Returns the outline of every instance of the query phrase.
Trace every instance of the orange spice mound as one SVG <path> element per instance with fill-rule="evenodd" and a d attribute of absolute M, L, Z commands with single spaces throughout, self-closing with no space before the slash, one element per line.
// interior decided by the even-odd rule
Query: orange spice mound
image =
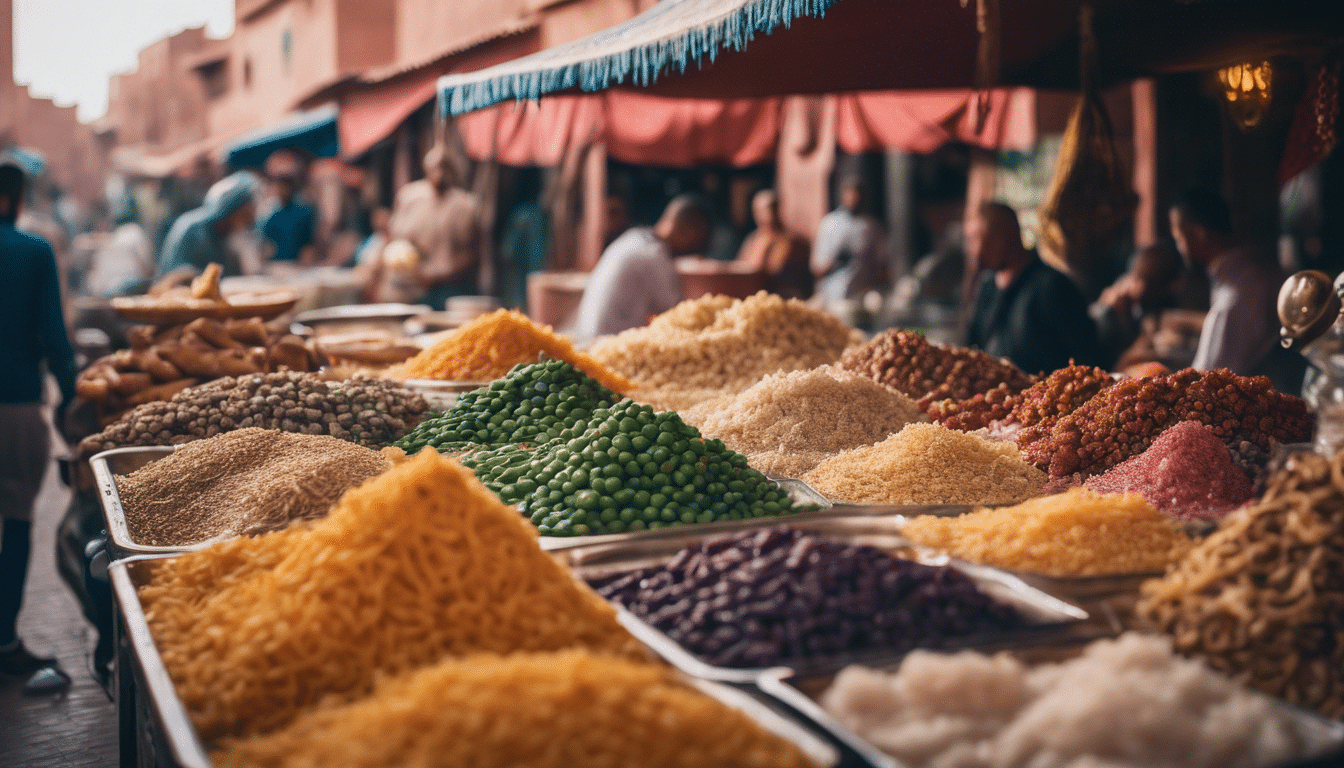
<path fill-rule="evenodd" d="M 230 541 L 158 563 L 150 582 L 139 589 L 149 626 L 181 699 L 203 739 L 269 732 L 323 700 L 351 701 L 367 695 L 380 676 L 398 674 L 447 658 L 473 654 L 549 651 L 577 647 L 638 659 L 645 657 L 637 642 L 619 625 L 613 609 L 540 548 L 535 527 L 491 493 L 457 462 L 428 449 L 344 496 L 326 518 L 257 537 Z"/>
<path fill-rule="evenodd" d="M 488 381 L 502 377 L 520 363 L 535 363 L 542 354 L 569 362 L 610 389 L 621 393 L 635 387 L 633 382 L 607 368 L 585 353 L 579 352 L 568 338 L 554 333 L 550 326 L 539 326 L 518 311 L 501 309 L 480 317 L 454 331 L 436 344 L 401 364 L 389 368 L 385 375 L 394 379 L 430 379 L 464 381 Z"/>

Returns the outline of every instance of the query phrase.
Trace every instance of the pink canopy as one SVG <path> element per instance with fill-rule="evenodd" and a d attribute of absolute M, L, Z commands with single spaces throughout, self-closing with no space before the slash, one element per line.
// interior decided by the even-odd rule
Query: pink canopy
<path fill-rule="evenodd" d="M 458 116 L 457 123 L 469 153 L 478 160 L 493 159 L 509 165 L 558 165 L 568 148 L 603 139 L 609 155 L 630 164 L 683 167 L 706 163 L 723 163 L 740 167 L 774 160 L 784 113 L 782 97 L 727 99 L 664 98 L 633 91 L 613 90 L 598 94 L 553 96 L 538 102 L 504 103 Z M 979 133 L 975 128 L 974 90 L 871 92 L 810 97 L 835 100 L 837 145 L 851 153 L 896 148 L 925 154 L 954 139 L 987 148 L 1027 149 L 1036 141 L 1035 94 L 1029 89 L 1015 88 L 990 91 L 986 115 Z"/>

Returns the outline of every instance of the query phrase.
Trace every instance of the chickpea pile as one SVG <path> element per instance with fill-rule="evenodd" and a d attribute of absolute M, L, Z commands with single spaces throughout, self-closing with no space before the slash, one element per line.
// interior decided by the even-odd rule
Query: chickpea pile
<path fill-rule="evenodd" d="M 1099 368 L 1075 365 L 1059 369 L 1016 395 L 1004 384 L 965 401 L 946 400 L 931 404 L 929 409 L 930 417 L 949 428 L 970 431 L 988 427 L 994 421 L 1010 421 L 1027 428 L 1040 425 L 1047 430 L 1061 417 L 1075 410 L 1105 388 L 1115 383 L 1108 372 Z"/>
<path fill-rule="evenodd" d="M 841 368 L 865 375 L 914 399 L 927 411 L 933 403 L 945 400 L 965 401 L 1003 385 L 1005 393 L 1016 393 L 1031 385 L 1035 380 L 1007 360 L 996 358 L 979 350 L 933 344 L 916 331 L 890 330 L 877 335 L 864 345 L 846 350 L 840 361 Z"/>

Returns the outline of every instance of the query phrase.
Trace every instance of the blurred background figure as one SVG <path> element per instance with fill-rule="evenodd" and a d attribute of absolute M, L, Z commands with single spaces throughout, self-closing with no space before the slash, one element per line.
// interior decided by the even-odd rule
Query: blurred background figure
<path fill-rule="evenodd" d="M 256 210 L 255 198 L 260 186 L 255 176 L 247 172 L 237 172 L 218 182 L 210 188 L 201 207 L 180 216 L 169 231 L 160 254 L 158 271 L 161 281 L 171 283 L 199 273 L 210 263 L 220 263 L 225 277 L 244 274 L 243 259 L 237 242 L 231 242 L 235 235 L 251 230 L 254 226 Z"/>
<path fill-rule="evenodd" d="M 315 208 L 300 197 L 301 178 L 296 171 L 286 171 L 269 178 L 269 205 L 260 218 L 259 230 L 263 239 L 264 260 L 272 262 L 288 262 L 303 266 L 311 266 L 317 263 L 316 233 L 317 225 Z"/>
<path fill-rule="evenodd" d="M 998 357 L 1006 357 L 1029 374 L 1048 373 L 1071 364 L 1100 365 L 1107 363 L 1098 346 L 1096 329 L 1082 292 L 1068 277 L 1042 261 L 1036 253 L 1025 248 L 1015 210 L 1001 203 L 983 203 L 965 226 L 966 254 L 986 273 L 980 280 L 969 325 L 967 343 Z"/>
<path fill-rule="evenodd" d="M 140 221 L 135 201 L 128 195 L 122 195 L 111 218 L 113 229 L 91 256 L 84 286 L 89 295 L 104 298 L 110 298 L 143 291 L 155 273 L 155 262 L 150 239 Z"/>
<path fill-rule="evenodd" d="M 865 210 L 865 189 L 861 178 L 853 176 L 843 180 L 840 190 L 840 206 L 821 219 L 811 255 L 811 269 L 817 279 L 816 292 L 825 308 L 851 324 L 862 325 L 863 299 L 868 292 L 884 290 L 889 279 L 885 232 L 880 222 Z"/>
<path fill-rule="evenodd" d="M 50 435 L 42 404 L 45 374 L 50 371 L 60 387 L 61 402 L 57 409 L 57 422 L 75 396 L 76 364 L 65 326 L 56 258 L 50 246 L 41 238 L 17 231 L 15 224 L 23 205 L 25 176 L 16 165 L 0 165 L 0 268 L 5 278 L 0 284 L 0 325 L 5 329 L 0 344 L 0 450 L 0 596 L 0 675 L 26 676 L 57 662 L 34 654 L 25 647 L 16 630 L 30 558 L 34 506 L 50 461 Z"/>
<path fill-rule="evenodd" d="M 670 309 L 682 300 L 683 292 L 680 279 L 672 259 L 677 256 L 703 252 L 710 232 L 710 217 L 704 203 L 693 195 L 680 195 L 671 201 L 653 228 L 635 227 L 627 230 L 606 248 L 592 273 L 578 309 L 572 335 L 576 343 L 587 346 L 597 337 L 645 325 L 654 316 Z"/>
<path fill-rule="evenodd" d="M 1188 262 L 1204 269 L 1210 278 L 1210 309 L 1204 321 L 1192 367 L 1201 370 L 1228 369 L 1241 376 L 1267 375 L 1280 391 L 1294 393 L 1300 391 L 1306 361 L 1300 355 L 1283 350 L 1279 343 L 1279 323 L 1277 313 L 1277 296 L 1284 277 L 1274 260 L 1260 257 L 1238 243 L 1233 232 L 1230 209 L 1220 195 L 1208 189 L 1194 189 L 1186 191 L 1169 211 L 1170 226 L 1177 249 Z"/>
<path fill-rule="evenodd" d="M 405 185 L 397 192 L 389 225 L 392 241 L 404 241 L 411 246 L 415 255 L 413 261 L 421 296 L 416 298 L 441 311 L 448 297 L 476 295 L 483 238 L 481 227 L 481 205 L 476 196 L 462 188 L 465 176 L 458 161 L 443 143 L 437 143 L 429 150 L 423 159 L 425 178 Z M 404 268 L 405 256 L 384 265 L 393 268 Z"/>
<path fill-rule="evenodd" d="M 752 215 L 757 227 L 746 239 L 737 255 L 736 263 L 749 269 L 766 273 L 766 290 L 784 297 L 804 299 L 810 298 L 814 290 L 814 278 L 810 268 L 808 246 L 804 239 L 788 232 L 780 219 L 778 195 L 773 189 L 759 190 L 753 197 L 751 204 Z"/>
<path fill-rule="evenodd" d="M 610 245 L 614 240 L 631 226 L 630 208 L 625 198 L 618 194 L 607 194 L 604 199 L 603 234 L 603 247 Z"/>

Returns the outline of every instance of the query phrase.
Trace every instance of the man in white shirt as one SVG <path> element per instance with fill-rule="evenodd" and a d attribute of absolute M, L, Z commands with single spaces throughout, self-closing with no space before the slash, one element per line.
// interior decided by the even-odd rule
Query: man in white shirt
<path fill-rule="evenodd" d="M 817 281 L 816 294 L 821 297 L 827 309 L 843 316 L 853 313 L 850 305 L 858 304 L 869 291 L 884 289 L 888 278 L 887 254 L 882 226 L 873 216 L 863 213 L 864 189 L 861 179 L 853 177 L 846 180 L 841 188 L 840 207 L 823 217 L 812 249 L 811 266 Z"/>
<path fill-rule="evenodd" d="M 591 275 L 579 307 L 572 335 L 577 344 L 586 345 L 598 337 L 645 325 L 654 316 L 670 309 L 682 300 L 682 285 L 671 257 L 701 252 L 709 234 L 709 214 L 693 196 L 681 195 L 671 201 L 654 227 L 635 227 L 624 232 L 606 248 Z"/>
<path fill-rule="evenodd" d="M 1300 389 L 1302 368 L 1299 355 L 1283 355 L 1278 342 L 1277 295 L 1284 277 L 1272 261 L 1258 258 L 1235 242 L 1228 205 L 1216 193 L 1206 190 L 1190 190 L 1169 211 L 1171 229 L 1177 248 L 1186 260 L 1207 270 L 1211 282 L 1210 309 L 1204 322 L 1192 367 L 1202 370 L 1228 369 L 1241 376 L 1268 375 L 1280 391 L 1295 393 Z"/>

